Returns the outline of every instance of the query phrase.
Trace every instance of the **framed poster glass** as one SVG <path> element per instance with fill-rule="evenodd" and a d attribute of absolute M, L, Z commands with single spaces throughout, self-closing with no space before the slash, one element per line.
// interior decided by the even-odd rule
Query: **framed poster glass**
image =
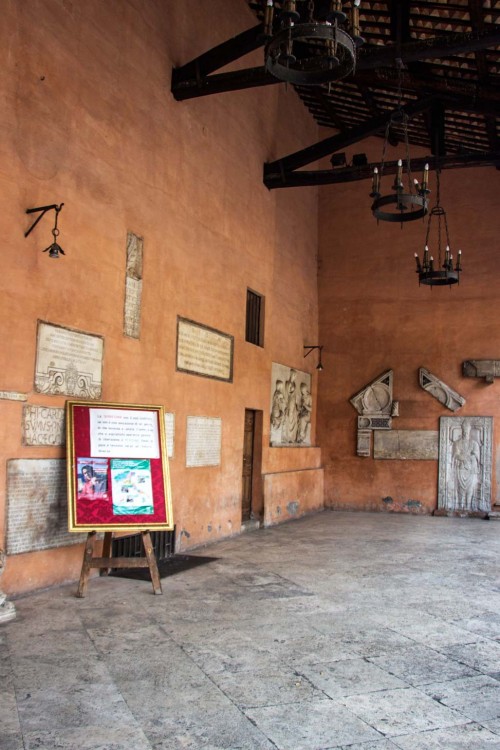
<path fill-rule="evenodd" d="M 165 433 L 165 421 L 163 407 L 124 404 L 68 401 L 66 405 L 68 499 L 69 503 L 69 530 L 75 532 L 98 530 L 106 531 L 121 530 L 173 530 L 171 493 Z"/>

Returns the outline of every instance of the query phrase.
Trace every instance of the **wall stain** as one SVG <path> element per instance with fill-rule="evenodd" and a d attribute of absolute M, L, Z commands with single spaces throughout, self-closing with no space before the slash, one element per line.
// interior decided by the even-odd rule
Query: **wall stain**
<path fill-rule="evenodd" d="M 298 512 L 300 505 L 299 501 L 292 501 L 287 504 L 286 509 L 287 507 L 287 512 L 291 515 L 296 515 Z"/>
<path fill-rule="evenodd" d="M 392 497 L 388 496 L 383 498 L 382 497 L 382 502 L 384 502 L 386 504 L 391 504 L 394 502 Z"/>
<path fill-rule="evenodd" d="M 191 535 L 187 530 L 183 529 L 182 529 L 180 533 L 180 538 L 182 538 L 184 536 L 189 539 Z"/>

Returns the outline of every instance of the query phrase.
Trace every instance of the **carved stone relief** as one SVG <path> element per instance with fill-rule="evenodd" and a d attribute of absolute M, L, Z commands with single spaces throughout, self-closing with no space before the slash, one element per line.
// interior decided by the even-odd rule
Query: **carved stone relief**
<path fill-rule="evenodd" d="M 369 434 L 372 430 L 390 430 L 392 426 L 392 416 L 397 416 L 399 412 L 399 402 L 393 402 L 393 370 L 385 372 L 351 398 L 350 402 L 358 413 L 357 453 L 358 456 L 367 457 L 371 456 L 371 438 Z"/>
<path fill-rule="evenodd" d="M 460 514 L 483 514 L 491 512 L 492 437 L 493 417 L 440 417 L 439 475 L 438 510 Z"/>
<path fill-rule="evenodd" d="M 419 370 L 419 382 L 421 387 L 447 408 L 454 412 L 463 406 L 466 402 L 465 398 L 463 397 L 425 368 L 421 367 Z"/>
<path fill-rule="evenodd" d="M 362 416 L 358 418 L 358 430 L 391 430 L 392 426 L 392 417 L 380 417 Z"/>
<path fill-rule="evenodd" d="M 373 381 L 349 400 L 360 415 L 365 416 L 390 416 L 391 412 L 393 397 L 393 371 L 389 370 L 384 373 Z"/>
<path fill-rule="evenodd" d="M 487 384 L 492 384 L 495 377 L 500 377 L 500 360 L 468 360 L 463 362 L 462 369 L 462 373 L 464 377 L 484 377 Z"/>
<path fill-rule="evenodd" d="M 0 590 L 0 624 L 5 623 L 15 618 L 16 614 L 15 605 L 11 602 L 7 601 L 6 595 Z M 4 551 L 0 548 L 0 579 L 3 572 L 5 565 L 5 555 Z"/>

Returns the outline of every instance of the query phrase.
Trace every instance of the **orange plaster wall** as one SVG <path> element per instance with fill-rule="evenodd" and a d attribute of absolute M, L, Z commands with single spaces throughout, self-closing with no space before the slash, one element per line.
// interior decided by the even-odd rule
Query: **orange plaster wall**
<path fill-rule="evenodd" d="M 302 516 L 309 512 L 323 508 L 323 491 L 324 472 L 322 468 L 291 472 L 286 472 L 265 475 L 264 480 L 265 508 L 264 524 L 268 526 Z"/>
<path fill-rule="evenodd" d="M 444 171 L 441 176 L 441 203 L 447 212 L 452 250 L 462 249 L 464 271 L 460 285 L 451 289 L 419 287 L 415 270 L 414 251 L 422 255 L 427 223 L 411 222 L 403 228 L 383 221 L 378 226 L 371 214 L 370 184 L 365 181 L 320 189 L 320 332 L 325 370 L 321 373 L 318 434 L 325 470 L 325 504 L 330 507 L 363 510 L 397 510 L 405 512 L 432 512 L 437 506 L 438 461 L 375 460 L 356 456 L 357 413 L 348 400 L 388 368 L 394 370 L 394 398 L 400 402 L 400 416 L 393 419 L 393 430 L 439 430 L 439 417 L 454 415 L 418 386 L 418 369 L 424 366 L 468 400 L 455 416 L 493 416 L 494 422 L 500 418 L 499 380 L 490 386 L 480 380 L 461 377 L 463 360 L 500 358 L 500 319 L 497 313 L 500 272 L 498 249 L 500 222 L 498 203 L 500 173 L 493 168 Z M 493 476 L 492 501 L 499 501 L 498 454 L 500 434 L 494 425 Z M 372 139 L 355 147 L 356 152 L 366 151 L 370 161 L 380 160 L 382 141 Z M 431 229 L 430 246 L 436 257 L 437 235 Z M 431 174 L 432 198 L 435 202 L 435 175 Z M 395 149 L 386 158 L 399 158 Z"/>
<path fill-rule="evenodd" d="M 170 92 L 170 70 L 255 23 L 255 18 L 240 0 L 215 0 L 207 4 L 191 1 L 125 0 L 119 4 L 92 0 L 34 0 L 28 4 L 7 0 L 3 3 L 0 42 L 2 61 L 1 93 L 4 103 L 0 149 L 1 232 L 4 251 L 4 270 L 0 277 L 1 389 L 27 393 L 28 403 L 63 407 L 65 397 L 36 395 L 33 388 L 37 319 L 104 336 L 103 401 L 161 404 L 175 413 L 175 454 L 170 467 L 179 550 L 240 532 L 244 408 L 263 411 L 262 472 L 286 473 L 319 466 L 318 450 L 268 449 L 271 365 L 273 361 L 313 373 L 316 387 L 315 362 L 303 359 L 303 346 L 318 337 L 317 274 L 317 190 L 269 192 L 262 183 L 262 164 L 317 140 L 317 128 L 292 90 L 279 85 L 176 103 Z M 196 320 L 235 336 L 233 385 L 175 372 L 176 315 Z M 81 546 L 9 557 L 1 588 L 15 594 L 79 576 Z M 7 459 L 64 457 L 63 449 L 21 446 L 22 403 L 0 401 L 0 546 L 5 546 Z M 123 337 L 125 250 L 127 230 L 144 237 L 142 332 L 139 341 Z M 221 467 L 185 469 L 186 418 L 190 415 L 223 417 Z M 50 243 L 51 218 L 46 216 L 27 240 L 22 236 L 29 223 L 25 208 L 64 201 L 59 223 L 65 257 L 54 262 L 40 251 Z M 265 348 L 244 342 L 246 287 L 266 296 Z M 321 507 L 323 499 L 320 485 L 308 493 L 301 511 Z M 243 64 L 259 64 L 260 51 Z"/>

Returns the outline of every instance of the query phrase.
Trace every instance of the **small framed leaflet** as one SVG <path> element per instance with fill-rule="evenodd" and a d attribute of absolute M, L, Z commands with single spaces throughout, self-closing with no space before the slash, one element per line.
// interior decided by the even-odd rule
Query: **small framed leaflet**
<path fill-rule="evenodd" d="M 166 446 L 164 411 L 162 406 L 149 406 L 114 403 L 66 401 L 68 510 L 69 516 L 69 532 L 89 531 L 146 530 L 172 530 L 173 524 L 170 478 Z"/>

